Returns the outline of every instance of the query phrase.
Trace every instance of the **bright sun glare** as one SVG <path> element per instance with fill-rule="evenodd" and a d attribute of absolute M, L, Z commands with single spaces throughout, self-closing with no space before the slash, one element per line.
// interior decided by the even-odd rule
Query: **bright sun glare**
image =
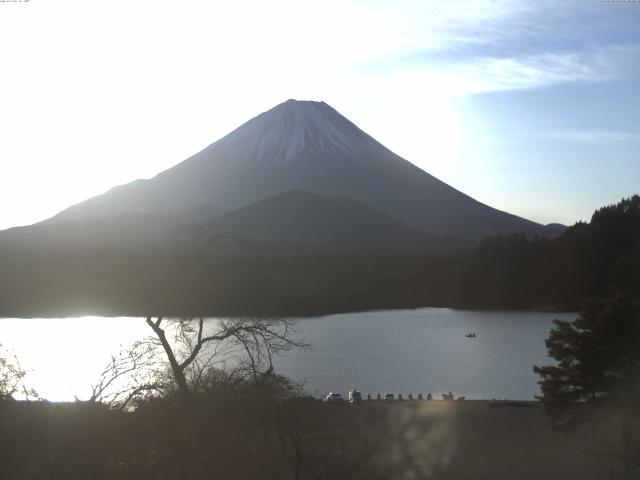
<path fill-rule="evenodd" d="M 76 398 L 86 399 L 90 396 L 91 386 L 98 382 L 100 374 L 108 364 L 112 356 L 135 341 L 149 335 L 149 330 L 143 319 L 123 318 L 106 318 L 91 316 L 84 317 L 52 319 L 2 319 L 2 343 L 18 356 L 21 368 L 27 372 L 25 385 L 34 386 L 39 395 L 51 401 L 72 401 Z M 38 332 L 31 335 L 25 335 L 25 323 L 29 324 L 29 332 Z"/>

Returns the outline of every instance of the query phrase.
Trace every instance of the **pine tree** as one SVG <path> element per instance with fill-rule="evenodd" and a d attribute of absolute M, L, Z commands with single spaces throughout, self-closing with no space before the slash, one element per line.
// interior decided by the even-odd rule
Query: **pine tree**
<path fill-rule="evenodd" d="M 546 341 L 549 356 L 556 360 L 557 365 L 533 368 L 541 378 L 542 401 L 549 413 L 554 427 L 571 432 L 587 429 L 589 433 L 587 447 L 590 456 L 607 469 L 613 478 L 629 478 L 640 465 L 640 241 L 633 250 L 626 251 L 620 256 L 606 291 L 602 296 L 584 302 L 576 319 L 572 321 L 554 320 L 555 325 Z"/>
<path fill-rule="evenodd" d="M 558 362 L 556 366 L 534 367 L 534 371 L 541 376 L 542 400 L 556 423 L 568 426 L 576 422 L 580 423 L 594 411 L 622 395 L 636 394 L 640 384 L 640 339 L 639 334 L 640 312 L 627 295 L 616 294 L 601 298 L 593 299 L 585 303 L 580 310 L 578 318 L 572 321 L 554 320 L 555 326 L 546 342 L 549 355 Z"/>

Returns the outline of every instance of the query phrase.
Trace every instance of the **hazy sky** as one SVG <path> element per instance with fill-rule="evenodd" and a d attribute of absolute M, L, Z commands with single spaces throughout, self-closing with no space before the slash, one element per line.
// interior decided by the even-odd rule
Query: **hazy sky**
<path fill-rule="evenodd" d="M 401 156 L 453 186 L 490 205 L 541 222 L 587 220 L 595 208 L 640 191 L 640 2 L 585 0 L 331 1 L 314 2 L 292 1 L 98 1 L 33 0 L 22 2 L 0 2 L 0 166 L 0 228 L 31 223 L 52 215 L 70 205 L 137 178 L 147 178 L 183 160 L 257 114 L 289 98 L 324 100 Z"/>

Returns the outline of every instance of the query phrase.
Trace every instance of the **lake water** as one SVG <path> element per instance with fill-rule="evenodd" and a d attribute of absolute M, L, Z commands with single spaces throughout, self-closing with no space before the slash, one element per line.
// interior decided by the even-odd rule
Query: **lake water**
<path fill-rule="evenodd" d="M 307 351 L 290 351 L 275 362 L 277 371 L 303 383 L 310 393 L 320 397 L 331 391 L 345 392 L 356 386 L 364 395 L 389 392 L 406 394 L 451 392 L 471 398 L 496 398 L 531 399 L 540 392 L 531 367 L 550 363 L 544 344 L 554 318 L 574 319 L 575 313 L 487 312 L 426 308 L 422 309 L 354 313 L 299 319 L 300 336 L 312 345 Z M 0 343 L 15 354 L 29 374 L 29 380 L 43 396 L 52 400 L 72 400 L 76 397 L 86 398 L 112 354 L 151 332 L 143 319 L 86 317 L 62 319 L 0 319 Z M 477 338 L 469 339 L 464 336 L 474 331 Z"/>

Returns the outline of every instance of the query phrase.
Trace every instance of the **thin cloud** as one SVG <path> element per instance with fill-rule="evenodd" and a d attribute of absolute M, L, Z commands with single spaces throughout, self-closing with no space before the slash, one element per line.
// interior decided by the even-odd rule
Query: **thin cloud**
<path fill-rule="evenodd" d="M 596 145 L 608 145 L 621 144 L 635 142 L 640 142 L 640 133 L 629 132 L 608 130 L 571 130 L 573 131 L 554 132 L 547 135 L 548 138 L 564 141 L 573 142 L 586 143 Z"/>
<path fill-rule="evenodd" d="M 465 96 L 504 91 L 521 90 L 546 87 L 573 82 L 591 82 L 612 80 L 624 77 L 624 69 L 609 52 L 613 49 L 600 49 L 589 53 L 548 53 L 519 57 L 482 57 L 463 62 L 442 62 L 435 64 L 398 64 L 394 74 L 375 79 L 368 78 L 368 83 L 377 80 L 377 89 L 384 88 L 394 92 L 403 89 L 418 91 L 426 89 L 437 90 L 439 94 L 448 97 Z"/>
<path fill-rule="evenodd" d="M 467 47 L 480 46 L 509 41 L 514 35 L 513 27 L 526 19 L 536 15 L 541 9 L 537 2 L 526 2 L 511 0 L 458 0 L 452 3 L 440 0 L 410 0 L 402 2 L 393 1 L 357 2 L 359 6 L 367 10 L 370 14 L 384 17 L 386 26 L 403 38 L 403 42 L 395 45 L 396 49 L 391 53 L 401 56 L 405 56 L 418 53 L 431 54 L 442 52 L 450 53 Z"/>
<path fill-rule="evenodd" d="M 582 2 L 568 1 L 560 4 L 544 0 L 536 2 L 520 2 L 505 0 L 471 2 L 465 0 L 460 2 L 423 2 L 421 8 L 411 3 L 412 15 L 410 19 L 399 9 L 404 28 L 410 33 L 411 41 L 404 45 L 413 48 L 395 52 L 395 59 L 378 57 L 372 61 L 379 62 L 382 70 L 390 65 L 397 72 L 440 78 L 451 95 L 466 95 L 499 91 L 537 88 L 572 82 L 599 82 L 633 77 L 637 74 L 640 55 L 640 39 L 636 36 L 611 36 L 611 10 L 598 5 L 586 5 Z M 616 14 L 615 21 L 628 21 Z M 611 37 L 611 42 L 601 39 Z"/>
<path fill-rule="evenodd" d="M 469 79 L 468 84 L 470 88 L 469 94 L 508 90 L 514 90 L 536 88 L 570 82 L 599 81 L 612 79 L 616 75 L 614 69 L 600 61 L 600 55 L 576 53 L 564 54 L 545 53 L 540 55 L 527 56 L 520 58 L 481 58 L 467 64 L 455 64 L 444 67 L 444 72 L 450 72 L 459 77 Z"/>
<path fill-rule="evenodd" d="M 424 0 L 416 2 L 391 3 L 389 8 L 402 23 L 396 26 L 410 33 L 418 52 L 429 54 L 442 50 L 449 54 L 477 46 L 484 48 L 495 47 L 511 52 L 518 50 L 532 54 L 536 48 L 553 51 L 562 48 L 576 49 L 607 45 L 607 38 L 616 43 L 622 43 L 638 36 L 632 33 L 640 15 L 640 9 L 627 10 L 622 16 L 619 9 L 608 7 L 599 2 L 585 2 L 581 0 L 568 0 L 561 2 L 554 0 L 538 0 L 534 2 L 525 2 L 517 0 L 461 0 L 454 2 L 446 2 L 435 0 Z"/>

